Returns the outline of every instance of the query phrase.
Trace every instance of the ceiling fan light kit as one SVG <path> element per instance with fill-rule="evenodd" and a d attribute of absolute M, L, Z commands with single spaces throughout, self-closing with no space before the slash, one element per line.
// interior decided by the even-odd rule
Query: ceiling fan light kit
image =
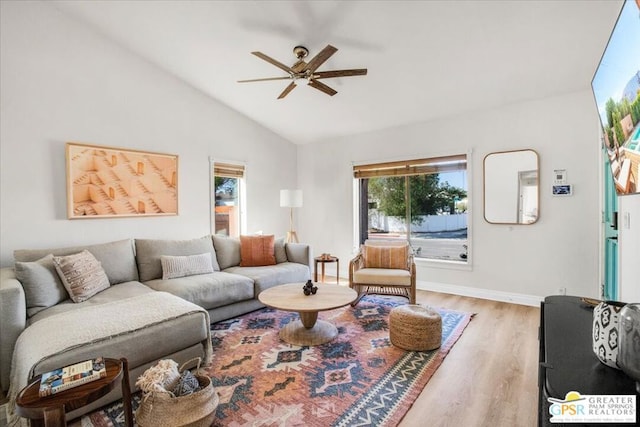
<path fill-rule="evenodd" d="M 301 46 L 295 46 L 293 52 L 298 60 L 290 67 L 260 52 L 250 52 L 254 55 L 275 66 L 288 73 L 288 76 L 241 80 L 237 81 L 241 83 L 280 80 L 291 80 L 288 86 L 279 94 L 278 99 L 284 98 L 299 84 L 305 84 L 314 88 L 331 96 L 335 95 L 337 91 L 325 84 L 319 81 L 321 79 L 354 76 L 362 76 L 367 74 L 367 69 L 332 70 L 330 71 L 316 71 L 319 67 L 331 57 L 338 49 L 330 45 L 329 44 L 308 62 L 303 61 L 309 54 L 308 48 Z"/>

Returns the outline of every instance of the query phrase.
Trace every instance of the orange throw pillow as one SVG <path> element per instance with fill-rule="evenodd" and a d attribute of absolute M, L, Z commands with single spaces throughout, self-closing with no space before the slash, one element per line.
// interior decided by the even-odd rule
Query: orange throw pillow
<path fill-rule="evenodd" d="M 274 235 L 254 236 L 244 236 L 240 236 L 240 243 L 241 259 L 240 266 L 244 267 L 257 266 L 275 265 L 276 263 L 274 244 Z"/>
<path fill-rule="evenodd" d="M 408 246 L 374 246 L 364 245 L 364 258 L 365 268 L 376 268 L 399 269 L 407 269 Z"/>

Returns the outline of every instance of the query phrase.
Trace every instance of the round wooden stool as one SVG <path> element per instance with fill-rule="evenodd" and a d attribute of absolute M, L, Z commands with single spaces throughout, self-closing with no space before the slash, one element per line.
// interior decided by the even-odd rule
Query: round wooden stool
<path fill-rule="evenodd" d="M 424 351 L 433 350 L 440 347 L 442 336 L 442 320 L 440 314 L 433 308 L 410 304 L 393 308 L 390 313 L 389 324 L 390 322 L 390 337 L 391 343 L 395 346 L 406 350 L 415 351 Z"/>

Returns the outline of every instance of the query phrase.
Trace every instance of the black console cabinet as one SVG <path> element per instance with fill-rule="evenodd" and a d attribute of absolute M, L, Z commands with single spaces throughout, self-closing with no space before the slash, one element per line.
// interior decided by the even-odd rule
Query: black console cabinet
<path fill-rule="evenodd" d="M 564 399 L 568 391 L 576 391 L 583 395 L 637 395 L 634 381 L 621 371 L 607 366 L 600 362 L 592 351 L 592 329 L 593 307 L 583 303 L 579 297 L 565 296 L 549 296 L 541 305 L 541 316 L 539 334 L 540 347 L 539 360 L 539 409 L 538 426 L 555 426 L 564 425 L 574 427 L 581 425 L 602 426 L 607 424 L 550 424 L 549 405 L 548 398 Z M 636 397 L 636 404 L 640 407 L 640 397 Z M 623 426 L 629 426 L 634 424 L 619 424 Z"/>

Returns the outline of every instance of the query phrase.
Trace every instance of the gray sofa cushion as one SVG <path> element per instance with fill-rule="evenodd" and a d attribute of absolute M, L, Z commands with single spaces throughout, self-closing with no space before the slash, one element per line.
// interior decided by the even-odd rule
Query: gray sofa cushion
<path fill-rule="evenodd" d="M 241 260 L 240 241 L 239 239 L 221 235 L 213 235 L 212 238 L 215 249 L 218 259 L 219 266 L 222 271 L 230 267 L 239 265 Z"/>
<path fill-rule="evenodd" d="M 279 238 L 274 241 L 274 249 L 276 261 L 279 264 L 288 261 L 285 247 L 285 243 L 284 238 Z"/>
<path fill-rule="evenodd" d="M 158 279 L 162 277 L 161 255 L 181 256 L 198 255 L 206 252 L 211 254 L 213 267 L 216 272 L 220 270 L 218 263 L 211 236 L 205 236 L 201 238 L 186 240 L 139 239 L 135 239 L 136 255 L 136 259 L 139 273 L 140 281 L 145 282 L 151 280 Z"/>
<path fill-rule="evenodd" d="M 210 358 L 210 325 L 208 313 L 201 308 L 179 298 L 165 293 L 151 291 L 147 293 L 93 307 L 87 306 L 56 315 L 30 325 L 23 333 L 15 348 L 15 362 L 11 379 L 18 390 L 37 374 L 97 355 L 116 358 L 127 357 L 131 369 L 199 345 L 203 351 L 199 352 L 206 366 Z M 69 336 L 62 338 L 46 335 L 50 330 L 67 331 Z"/>
<path fill-rule="evenodd" d="M 218 307 L 254 298 L 255 297 L 253 280 L 247 277 L 223 272 L 214 272 L 214 273 L 190 276 L 165 280 L 161 279 L 147 281 L 145 284 L 155 290 L 168 292 L 200 306 L 208 310 Z"/>
<path fill-rule="evenodd" d="M 285 246 L 288 261 L 293 262 L 300 263 L 305 265 L 311 268 L 312 257 L 311 254 L 311 249 L 309 245 L 300 243 L 287 243 Z"/>
<path fill-rule="evenodd" d="M 25 293 L 27 312 L 29 317 L 45 309 L 70 298 L 60 279 L 53 264 L 53 255 L 49 254 L 38 260 L 31 262 L 15 262 L 15 271 L 16 277 L 21 283 Z"/>
<path fill-rule="evenodd" d="M 140 282 L 133 281 L 123 283 L 116 286 L 111 286 L 103 291 L 95 295 L 91 298 L 80 303 L 75 303 L 69 299 L 39 312 L 29 319 L 29 325 L 33 323 L 64 312 L 75 310 L 84 307 L 94 307 L 102 304 L 124 299 L 142 294 L 156 292 Z"/>
<path fill-rule="evenodd" d="M 245 276 L 255 281 L 256 297 L 262 291 L 271 287 L 282 284 L 300 282 L 301 284 L 310 278 L 310 271 L 307 266 L 299 263 L 287 262 L 270 266 L 252 267 L 230 267 L 223 272 Z"/>
<path fill-rule="evenodd" d="M 85 249 L 92 253 L 97 260 L 101 262 L 103 268 L 109 279 L 111 285 L 119 283 L 138 280 L 138 271 L 136 265 L 133 244 L 131 239 L 124 240 L 101 244 L 82 246 L 51 249 L 21 250 L 14 251 L 14 257 L 16 262 L 32 262 L 42 258 L 50 253 L 56 256 L 68 255 L 78 253 Z"/>

